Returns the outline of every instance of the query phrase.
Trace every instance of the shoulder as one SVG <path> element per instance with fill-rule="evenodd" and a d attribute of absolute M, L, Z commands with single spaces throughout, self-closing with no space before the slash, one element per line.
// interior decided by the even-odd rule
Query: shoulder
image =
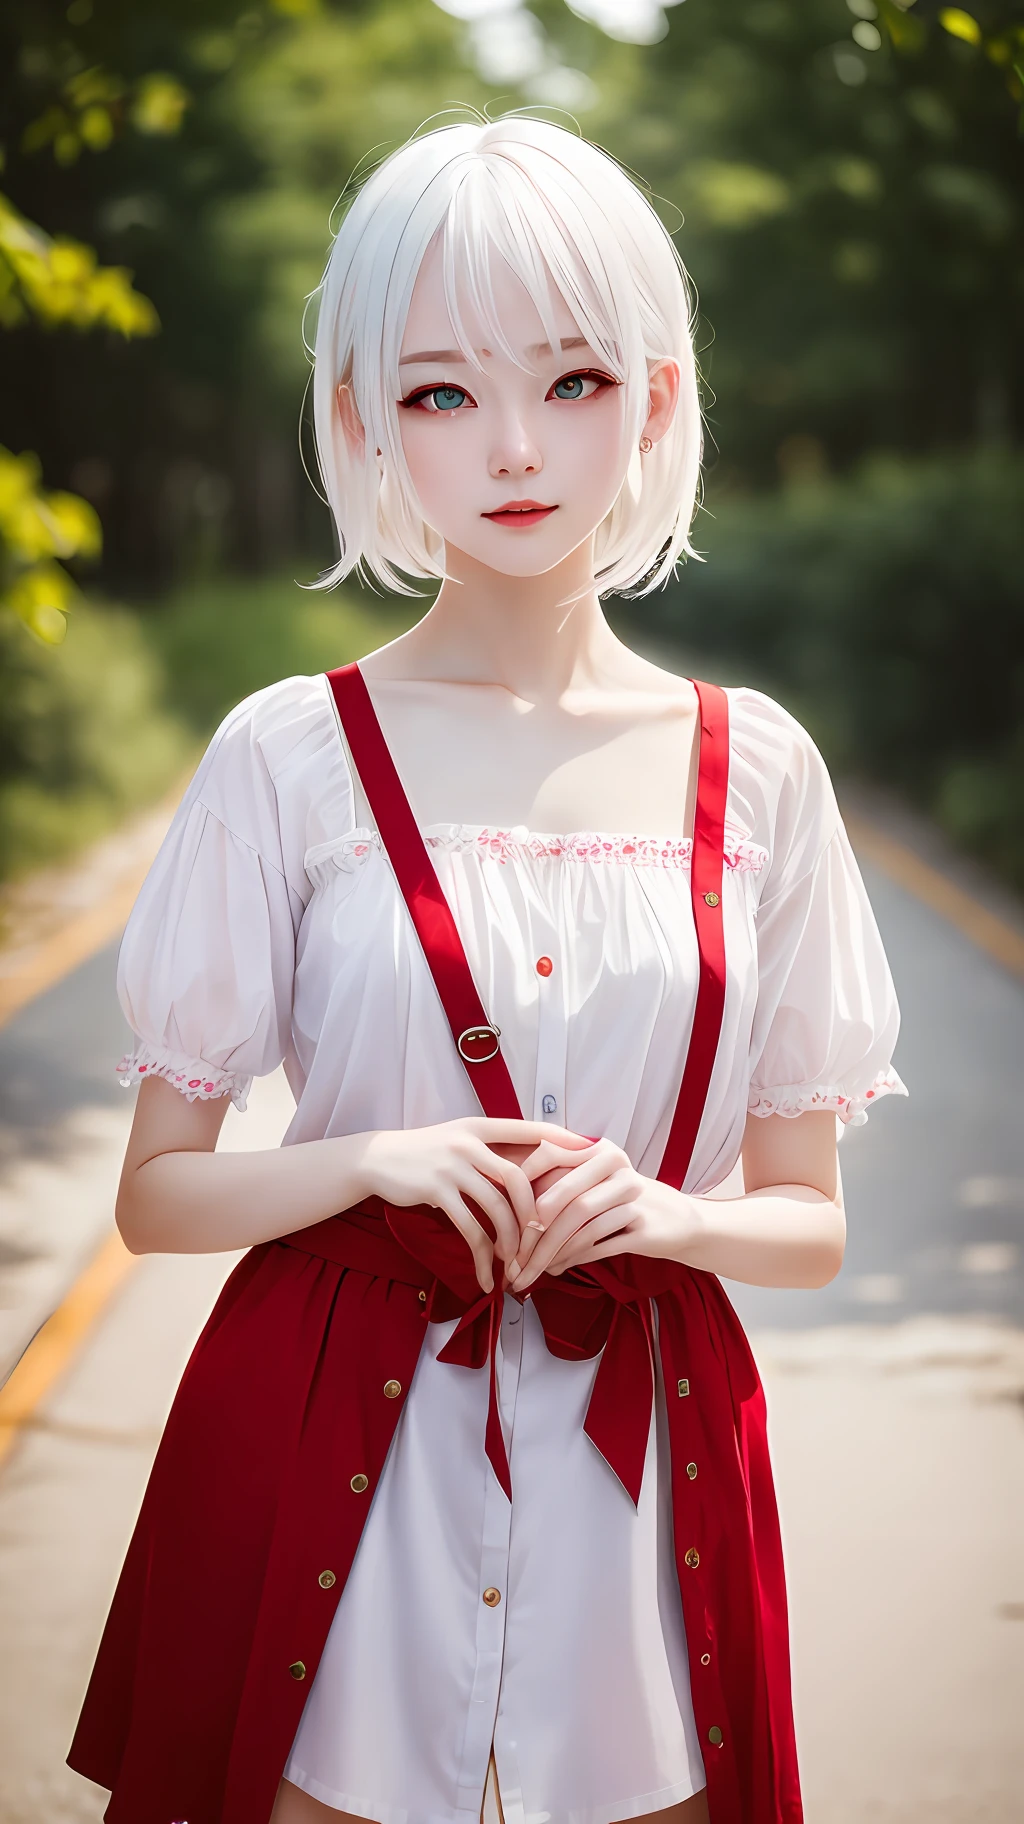
<path fill-rule="evenodd" d="M 827 766 L 810 733 L 785 707 L 761 691 L 744 686 L 728 688 L 731 751 L 730 782 L 731 815 L 768 849 L 773 865 L 785 859 L 790 867 L 810 866 L 839 828 L 839 812 Z"/>
<path fill-rule="evenodd" d="M 288 677 L 248 696 L 228 713 L 213 737 L 199 767 L 189 795 L 199 801 L 235 834 L 282 868 L 291 881 L 300 882 L 307 848 L 351 828 L 353 809 L 352 782 L 325 675 Z"/>
<path fill-rule="evenodd" d="M 322 752 L 338 734 L 325 675 L 287 677 L 256 692 L 238 703 L 223 719 L 207 750 L 207 760 L 263 767 L 270 778 L 275 780 L 316 752 Z"/>

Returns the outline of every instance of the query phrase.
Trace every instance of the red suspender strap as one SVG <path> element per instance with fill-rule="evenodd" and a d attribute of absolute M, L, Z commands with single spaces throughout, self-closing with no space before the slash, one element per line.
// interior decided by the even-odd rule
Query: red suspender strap
<path fill-rule="evenodd" d="M 520 1105 L 499 1044 L 499 1033 L 490 1023 L 480 1000 L 455 922 L 417 826 L 385 740 L 359 667 L 354 663 L 327 673 L 342 726 L 365 794 L 422 947 L 453 1036 L 485 1115 L 494 1118 L 522 1119 Z"/>
<path fill-rule="evenodd" d="M 500 1050 L 498 1031 L 489 1022 L 475 986 L 459 934 L 395 768 L 358 665 L 350 664 L 327 674 L 360 781 L 418 935 L 458 1049 L 486 1116 L 522 1119 L 518 1098 Z M 720 688 L 694 680 L 700 709 L 698 776 L 690 886 L 700 960 L 698 994 L 684 1074 L 658 1178 L 680 1188 L 686 1175 L 702 1117 L 717 1048 L 725 997 L 725 956 L 722 915 L 724 821 L 729 767 L 728 701 Z"/>
<path fill-rule="evenodd" d="M 724 826 L 729 774 L 729 702 L 723 689 L 694 679 L 699 705 L 698 777 L 691 868 L 691 895 L 700 962 L 697 999 L 681 1086 L 658 1176 L 659 1180 L 681 1190 L 688 1170 L 705 1106 L 718 1045 L 724 1009 L 726 977 L 723 914 Z"/>

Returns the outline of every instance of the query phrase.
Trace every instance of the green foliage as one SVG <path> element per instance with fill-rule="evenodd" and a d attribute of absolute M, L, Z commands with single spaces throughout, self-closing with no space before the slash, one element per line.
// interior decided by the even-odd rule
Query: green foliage
<path fill-rule="evenodd" d="M 291 578 L 278 576 L 251 580 L 220 578 L 181 589 L 146 618 L 147 631 L 162 664 L 167 700 L 177 714 L 197 733 L 207 735 L 234 703 L 284 676 L 313 674 L 359 656 L 395 637 L 418 617 L 415 604 L 380 599 L 354 585 L 326 594 L 305 588 Z"/>
<path fill-rule="evenodd" d="M 361 655 L 404 629 L 416 615 L 409 603 L 382 603 L 356 589 L 327 595 L 302 589 L 288 576 L 253 583 L 225 580 L 183 589 L 149 615 L 83 602 L 77 610 L 66 642 L 57 653 L 46 653 L 13 618 L 0 621 L 0 881 L 70 854 L 175 783 L 226 710 L 249 693 L 285 676 L 316 672 Z"/>
<path fill-rule="evenodd" d="M 731 681 L 754 682 L 779 695 L 808 723 L 832 765 L 842 772 L 861 772 L 916 797 L 962 842 L 974 848 L 1024 887 L 1024 630 L 1019 583 L 1024 569 L 1024 459 L 984 455 L 917 463 L 877 458 L 849 481 L 800 482 L 771 497 L 733 497 L 699 520 L 696 542 L 709 561 L 689 564 L 675 586 L 633 609 L 632 620 L 712 658 Z"/>
<path fill-rule="evenodd" d="M 12 611 L 37 638 L 47 645 L 61 644 L 66 634 L 66 614 L 76 591 L 71 578 L 58 560 L 97 557 L 101 547 L 99 520 L 88 503 L 69 493 L 41 490 L 39 461 L 29 453 L 17 457 L 0 447 L 0 607 Z"/>
<path fill-rule="evenodd" d="M 570 28 L 563 5 L 535 0 L 548 32 L 597 85 L 598 101 L 583 117 L 584 130 L 649 179 L 676 233 L 677 244 L 699 290 L 712 494 L 735 485 L 772 486 L 788 473 L 792 437 L 816 440 L 819 466 L 842 471 L 880 447 L 908 453 L 1020 438 L 1024 430 L 1024 356 L 1018 323 L 1024 287 L 1024 143 L 1005 89 L 1013 69 L 985 49 L 1024 29 L 1022 8 L 985 0 L 973 6 L 985 45 L 971 46 L 942 28 L 934 0 L 920 0 L 911 8 L 869 0 L 690 0 L 668 12 L 668 33 L 653 53 L 614 48 L 579 21 Z"/>
<path fill-rule="evenodd" d="M 99 266 L 94 250 L 63 235 L 53 239 L 18 213 L 7 198 L 0 194 L 0 328 L 12 329 L 33 318 L 48 328 L 67 327 L 84 330 L 106 327 L 126 337 L 154 334 L 160 325 L 153 304 L 131 286 L 131 274 L 123 268 Z"/>
<path fill-rule="evenodd" d="M 154 800 L 184 767 L 190 748 L 189 734 L 163 709 L 160 667 L 136 619 L 125 612 L 82 605 L 76 614 L 70 639 L 56 651 L 46 651 L 12 616 L 0 620 L 0 880 L 76 851 L 133 809 Z"/>

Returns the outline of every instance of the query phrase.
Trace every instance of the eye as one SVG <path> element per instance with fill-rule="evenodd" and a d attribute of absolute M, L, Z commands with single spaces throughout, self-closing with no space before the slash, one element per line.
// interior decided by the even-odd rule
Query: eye
<path fill-rule="evenodd" d="M 399 402 L 402 406 L 408 408 L 415 408 L 431 414 L 450 413 L 466 405 L 474 406 L 474 402 L 466 391 L 452 386 L 445 385 L 422 389 Z"/>
<path fill-rule="evenodd" d="M 619 384 L 606 375 L 590 371 L 585 371 L 564 376 L 555 382 L 547 397 L 567 401 L 581 400 L 592 396 L 598 391 Z"/>

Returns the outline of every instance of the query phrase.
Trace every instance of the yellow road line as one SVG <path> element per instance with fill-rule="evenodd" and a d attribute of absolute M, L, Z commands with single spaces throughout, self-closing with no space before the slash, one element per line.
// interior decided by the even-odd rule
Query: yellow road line
<path fill-rule="evenodd" d="M 8 976 L 0 975 L 0 1026 L 4 1025 L 26 1004 L 62 979 L 120 933 L 126 922 L 149 865 L 148 860 L 146 865 L 135 869 L 119 881 L 103 902 L 70 920 L 46 939 Z"/>
<path fill-rule="evenodd" d="M 953 882 L 902 844 L 859 817 L 847 818 L 847 828 L 854 847 L 863 857 L 877 865 L 894 881 L 941 915 L 996 961 L 1018 978 L 1024 980 L 1024 936 L 998 915 L 990 910 L 973 894 Z"/>
<path fill-rule="evenodd" d="M 115 1229 L 83 1271 L 53 1315 L 43 1324 L 0 1392 L 0 1466 L 8 1456 L 19 1433 L 68 1366 L 104 1308 L 138 1262 Z"/>
<path fill-rule="evenodd" d="M 121 933 L 157 850 L 155 842 L 148 854 L 116 879 L 103 901 L 68 920 L 21 959 L 9 973 L 4 973 L 0 955 L 0 1028 L 24 1006 L 58 982 Z M 154 812 L 164 811 L 168 822 L 178 805 L 190 775 L 185 774 L 154 808 Z"/>

